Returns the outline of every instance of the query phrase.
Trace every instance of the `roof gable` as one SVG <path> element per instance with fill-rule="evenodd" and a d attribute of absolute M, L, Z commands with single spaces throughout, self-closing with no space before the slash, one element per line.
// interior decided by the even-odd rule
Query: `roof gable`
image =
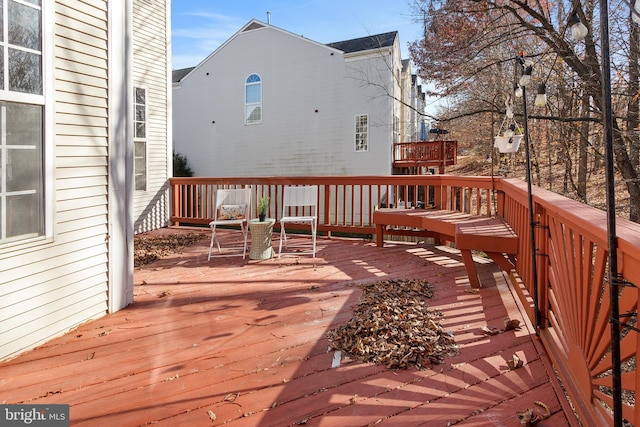
<path fill-rule="evenodd" d="M 189 68 L 185 68 L 172 71 L 172 82 L 174 83 L 178 83 L 188 74 L 196 67 L 187 67 Z"/>
<path fill-rule="evenodd" d="M 232 41 L 243 33 L 253 31 L 257 31 L 269 29 L 280 32 L 318 46 L 338 52 L 340 51 L 332 47 L 292 33 L 269 24 L 264 23 L 255 19 L 253 19 L 244 26 L 196 66 L 188 69 L 178 70 L 174 71 L 173 78 L 174 83 L 178 82 L 190 76 L 192 71 L 200 68 L 220 51 L 232 42 Z M 183 70 L 186 71 L 183 75 L 178 74 Z"/>
<path fill-rule="evenodd" d="M 177 83 L 188 77 L 194 69 L 199 68 L 233 40 L 241 34 L 247 32 L 268 29 L 275 30 L 300 39 L 310 43 L 342 53 L 350 53 L 367 51 L 379 49 L 392 48 L 398 36 L 398 32 L 396 31 L 362 37 L 348 40 L 325 44 L 320 43 L 292 33 L 269 24 L 253 19 L 244 26 L 195 67 L 192 67 L 173 71 L 173 83 Z"/>

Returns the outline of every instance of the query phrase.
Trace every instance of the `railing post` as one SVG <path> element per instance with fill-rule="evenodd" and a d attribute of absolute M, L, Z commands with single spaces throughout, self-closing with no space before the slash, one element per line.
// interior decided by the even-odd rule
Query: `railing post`
<path fill-rule="evenodd" d="M 330 192 L 330 186 L 331 185 L 328 184 L 324 185 L 324 208 L 323 206 L 324 214 L 324 224 L 326 225 L 330 224 L 330 199 L 331 201 Z"/>
<path fill-rule="evenodd" d="M 539 328 L 543 329 L 547 327 L 548 297 L 549 269 L 550 264 L 548 254 L 552 253 L 549 247 L 549 229 L 548 216 L 545 209 L 537 203 L 534 208 L 536 226 L 536 236 L 535 238 L 537 250 L 536 256 L 538 257 L 537 265 L 538 295 L 537 300 L 538 302 Z"/>
<path fill-rule="evenodd" d="M 439 184 L 434 186 L 434 208 L 441 209 L 443 208 L 442 203 L 442 184 Z"/>
<path fill-rule="evenodd" d="M 496 190 L 495 192 L 496 204 L 496 215 L 499 217 L 504 218 L 505 216 L 505 195 L 504 191 L 500 190 Z"/>
<path fill-rule="evenodd" d="M 179 202 L 181 198 L 177 191 L 177 185 L 173 183 L 172 179 L 169 179 L 170 195 L 172 209 L 169 216 L 171 220 L 171 213 L 175 215 L 179 212 Z M 170 221 L 171 225 L 179 226 L 179 221 Z"/>

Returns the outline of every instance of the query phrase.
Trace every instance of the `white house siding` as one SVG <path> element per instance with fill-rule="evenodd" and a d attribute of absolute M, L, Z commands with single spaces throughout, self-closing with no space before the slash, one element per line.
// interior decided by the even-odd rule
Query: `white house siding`
<path fill-rule="evenodd" d="M 170 29 L 168 24 L 169 1 L 157 0 L 152 1 L 138 0 L 133 2 L 133 86 L 146 88 L 147 95 L 147 191 L 134 191 L 133 207 L 134 229 L 136 233 L 144 232 L 166 226 L 168 219 L 168 178 L 171 174 L 171 148 L 168 144 L 171 122 L 169 114 L 170 98 L 170 69 L 167 52 Z"/>
<path fill-rule="evenodd" d="M 391 170 L 391 131 L 393 113 L 387 52 L 371 52 L 367 55 L 345 55 L 340 51 L 264 24 L 262 29 L 240 31 L 193 70 L 173 92 L 174 148 L 185 156 L 197 176 L 325 175 L 348 175 L 389 174 Z M 255 73 L 262 78 L 262 124 L 244 126 L 244 95 L 246 77 Z M 363 114 L 369 115 L 369 149 L 365 152 L 355 152 L 355 116 Z"/>
<path fill-rule="evenodd" d="M 109 55 L 109 8 L 114 5 L 108 0 L 60 0 L 44 2 L 44 18 L 54 22 L 48 24 L 54 36 L 45 41 L 45 59 L 52 54 L 53 80 L 44 80 L 52 86 L 53 103 L 46 104 L 54 112 L 46 117 L 53 120 L 52 133 L 44 142 L 49 145 L 54 169 L 53 193 L 46 195 L 46 203 L 52 212 L 53 231 L 48 237 L 32 242 L 0 246 L 0 359 L 11 357 L 64 333 L 85 321 L 105 315 L 108 309 L 109 266 L 109 224 L 124 210 L 116 206 L 109 214 L 109 152 L 116 142 L 110 140 L 109 122 L 114 118 L 110 113 L 109 98 L 119 98 L 109 87 L 109 64 L 118 64 Z M 131 250 L 123 247 L 115 250 L 125 254 Z M 118 283 L 124 287 L 129 283 Z"/>

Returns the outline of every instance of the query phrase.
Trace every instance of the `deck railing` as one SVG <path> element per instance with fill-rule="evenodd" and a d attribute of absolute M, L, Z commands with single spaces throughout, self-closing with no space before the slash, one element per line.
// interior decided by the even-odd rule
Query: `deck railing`
<path fill-rule="evenodd" d="M 417 142 L 409 142 L 395 143 L 393 151 L 393 167 L 438 167 L 441 173 L 444 166 L 455 165 L 457 161 L 457 141 L 421 141 Z"/>
<path fill-rule="evenodd" d="M 612 417 L 608 409 L 612 407 L 609 296 L 607 276 L 607 244 L 606 213 L 534 186 L 533 197 L 537 266 L 538 312 L 540 341 L 560 378 L 573 404 L 564 408 L 568 412 L 575 410 L 584 425 L 611 425 Z M 516 260 L 516 269 L 510 275 L 512 285 L 532 323 L 535 317 L 533 290 L 527 187 L 525 182 L 511 178 L 467 177 L 441 175 L 353 177 L 265 177 L 243 178 L 174 178 L 170 180 L 172 200 L 171 222 L 176 223 L 205 224 L 211 220 L 215 188 L 252 187 L 254 199 L 265 194 L 270 197 L 269 217 L 280 217 L 282 190 L 285 185 L 319 185 L 319 230 L 324 233 L 348 233 L 372 235 L 376 232 L 371 215 L 377 207 L 388 206 L 422 207 L 427 206 L 486 215 L 499 215 L 509 223 L 519 237 L 519 248 Z M 617 221 L 619 281 L 625 284 L 620 291 L 621 332 L 622 383 L 624 394 L 623 417 L 634 425 L 640 426 L 640 412 L 635 409 L 635 397 L 640 391 L 640 372 L 635 367 L 640 353 L 640 333 L 637 328 L 638 290 L 640 283 L 640 225 L 621 218 Z"/>

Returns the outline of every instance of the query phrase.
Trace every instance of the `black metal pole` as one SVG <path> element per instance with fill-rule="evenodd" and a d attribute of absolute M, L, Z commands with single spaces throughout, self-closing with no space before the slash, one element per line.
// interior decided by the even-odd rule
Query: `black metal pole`
<path fill-rule="evenodd" d="M 534 324 L 536 335 L 538 335 L 540 323 L 538 293 L 537 266 L 537 254 L 535 236 L 535 228 L 536 224 L 535 220 L 533 200 L 532 189 L 532 179 L 531 168 L 530 147 L 528 123 L 528 114 L 526 92 L 526 86 L 521 86 L 523 101 L 524 129 L 526 165 L 529 213 L 531 257 L 533 289 L 534 315 Z"/>
<path fill-rule="evenodd" d="M 622 394 L 621 377 L 619 313 L 617 249 L 614 167 L 613 142 L 613 120 L 611 90 L 608 1 L 600 0 L 601 55 L 602 67 L 602 98 L 603 128 L 605 148 L 606 201 L 607 209 L 607 229 L 609 260 L 609 267 L 608 278 L 610 294 L 610 316 L 612 371 L 612 390 L 614 427 L 622 427 Z"/>

